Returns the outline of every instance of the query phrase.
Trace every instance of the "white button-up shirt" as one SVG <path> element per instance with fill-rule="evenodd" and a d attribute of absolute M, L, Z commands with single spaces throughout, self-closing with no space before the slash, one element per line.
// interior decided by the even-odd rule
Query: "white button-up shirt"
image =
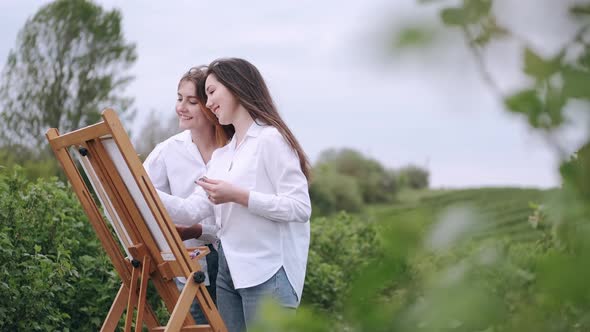
<path fill-rule="evenodd" d="M 191 195 L 195 190 L 195 185 L 194 181 L 206 173 L 207 167 L 196 145 L 192 141 L 189 129 L 169 138 L 156 146 L 146 159 L 143 165 L 155 188 L 160 191 L 175 196 L 185 198 Z M 216 234 L 218 229 L 215 223 L 215 217 L 210 217 L 202 220 L 203 228 L 203 235 L 198 239 L 192 239 L 184 241 L 186 247 L 194 247 L 217 242 Z M 174 220 L 176 224 L 193 225 L 197 220 L 192 220 L 184 222 Z M 207 271 L 206 259 L 202 258 L 199 262 L 204 272 Z M 206 272 L 206 285 L 209 285 L 208 275 Z"/>
<path fill-rule="evenodd" d="M 220 238 L 234 285 L 237 289 L 255 286 L 264 282 L 274 275 L 282 266 L 300 301 L 304 283 L 310 238 L 310 222 L 311 207 L 307 180 L 301 169 L 298 156 L 275 127 L 263 126 L 253 122 L 240 146 L 236 146 L 237 141 L 235 136 L 229 144 L 213 153 L 206 176 L 212 179 L 224 180 L 249 191 L 248 208 L 233 202 L 213 206 L 207 198 L 204 191 L 200 186 L 187 200 L 160 193 L 163 202 L 172 218 L 176 222 L 193 222 L 214 214 L 219 228 L 218 237 Z"/>

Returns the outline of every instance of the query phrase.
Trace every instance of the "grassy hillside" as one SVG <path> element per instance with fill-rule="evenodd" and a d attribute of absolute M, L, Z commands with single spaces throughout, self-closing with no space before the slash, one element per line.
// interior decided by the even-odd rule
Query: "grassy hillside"
<path fill-rule="evenodd" d="M 406 190 L 399 193 L 397 203 L 388 205 L 371 206 L 371 211 L 381 213 L 387 213 L 395 215 L 402 214 L 409 209 L 417 208 L 428 209 L 437 211 L 452 204 L 463 203 L 473 204 L 478 207 L 489 211 L 499 207 L 502 208 L 506 206 L 513 207 L 519 207 L 523 206 L 528 209 L 528 203 L 535 201 L 539 202 L 547 198 L 550 193 L 555 190 L 546 190 L 523 188 L 501 187 L 497 188 L 486 188 L 458 189 L 448 190 L 444 189 L 424 190 Z"/>
<path fill-rule="evenodd" d="M 365 220 L 369 219 L 375 224 L 383 246 L 382 261 L 389 265 L 398 264 L 400 268 L 390 273 L 388 277 L 374 283 L 392 280 L 382 292 L 383 300 L 390 308 L 383 315 L 393 315 L 400 320 L 395 326 L 400 330 L 413 330 L 419 325 L 423 331 L 434 331 L 455 326 L 464 331 L 512 330 L 522 323 L 522 318 L 531 315 L 537 319 L 552 319 L 552 315 L 570 315 L 562 310 L 547 309 L 538 290 L 545 285 L 546 269 L 554 270 L 549 259 L 556 249 L 551 228 L 542 217 L 538 223 L 530 217 L 539 211 L 537 206 L 550 200 L 555 190 L 546 190 L 515 188 L 478 188 L 476 189 L 407 191 L 400 194 L 398 203 L 388 205 L 370 206 L 365 211 Z"/>
<path fill-rule="evenodd" d="M 396 204 L 368 206 L 366 213 L 374 220 L 385 223 L 414 217 L 417 213 L 422 215 L 425 228 L 431 225 L 447 210 L 456 207 L 461 207 L 471 209 L 479 221 L 485 221 L 486 225 L 480 228 L 480 236 L 495 235 L 530 236 L 532 226 L 529 222 L 529 218 L 534 211 L 534 207 L 549 200 L 554 190 L 545 190 L 521 188 L 485 188 L 446 190 L 433 190 L 405 191 L 400 193 Z"/>

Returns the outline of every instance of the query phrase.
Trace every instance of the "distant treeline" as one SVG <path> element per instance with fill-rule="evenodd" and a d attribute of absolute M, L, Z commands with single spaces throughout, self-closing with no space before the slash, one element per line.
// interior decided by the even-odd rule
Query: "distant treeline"
<path fill-rule="evenodd" d="M 310 192 L 315 215 L 326 215 L 338 211 L 358 212 L 365 204 L 384 203 L 394 202 L 397 191 L 403 188 L 420 189 L 429 187 L 429 170 L 414 165 L 410 165 L 397 169 L 388 169 L 376 160 L 372 159 L 353 149 L 344 148 L 339 150 L 331 149 L 323 151 L 314 166 Z"/>

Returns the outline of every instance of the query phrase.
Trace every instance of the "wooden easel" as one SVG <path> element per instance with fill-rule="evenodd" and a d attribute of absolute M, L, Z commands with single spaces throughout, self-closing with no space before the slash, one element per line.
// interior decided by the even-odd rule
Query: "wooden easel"
<path fill-rule="evenodd" d="M 48 130 L 46 136 L 53 150 L 83 207 L 101 243 L 123 282 L 100 331 L 114 331 L 126 309 L 125 331 L 131 331 L 135 308 L 135 331 L 141 331 L 144 323 L 150 331 L 227 331 L 225 326 L 203 282 L 205 277 L 197 260 L 209 252 L 207 247 L 200 247 L 200 253 L 195 259 L 191 259 L 171 220 L 159 198 L 118 117 L 111 108 L 102 112 L 102 122 L 62 135 L 54 128 Z M 165 326 L 161 326 L 154 312 L 146 301 L 147 283 L 150 278 L 171 315 Z M 104 210 L 104 214 L 116 233 L 117 241 L 86 185 L 72 158 L 69 148 L 74 148 Z M 197 325 L 189 313 L 190 304 L 196 298 L 209 324 Z M 187 282 L 180 295 L 173 277 L 186 277 Z"/>

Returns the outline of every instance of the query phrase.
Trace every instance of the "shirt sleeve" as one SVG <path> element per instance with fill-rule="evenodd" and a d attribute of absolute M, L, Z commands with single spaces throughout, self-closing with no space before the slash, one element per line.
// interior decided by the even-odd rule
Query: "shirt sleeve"
<path fill-rule="evenodd" d="M 202 234 L 198 239 L 203 241 L 206 243 L 215 243 L 217 240 L 217 232 L 219 231 L 219 227 L 216 225 L 214 216 L 209 218 L 207 218 L 201 223 L 202 225 Z"/>
<path fill-rule="evenodd" d="M 166 208 L 172 220 L 175 224 L 192 225 L 202 222 L 206 218 L 213 216 L 214 212 L 212 203 L 207 199 L 203 189 L 197 186 L 196 190 L 188 198 L 183 198 L 171 195 L 161 191 L 157 190 L 159 197 Z"/>
<path fill-rule="evenodd" d="M 300 167 L 299 159 L 296 153 L 278 131 L 274 131 L 271 135 L 261 137 L 259 157 L 274 188 L 274 194 L 263 193 L 252 190 L 249 194 L 248 209 L 253 213 L 277 222 L 299 222 L 304 223 L 310 220 L 311 206 L 307 180 Z"/>
<path fill-rule="evenodd" d="M 163 156 L 163 144 L 158 144 L 154 149 L 148 156 L 143 164 L 144 167 L 151 181 L 156 189 L 165 193 L 170 194 L 171 192 L 169 183 L 168 178 L 166 166 Z"/>

